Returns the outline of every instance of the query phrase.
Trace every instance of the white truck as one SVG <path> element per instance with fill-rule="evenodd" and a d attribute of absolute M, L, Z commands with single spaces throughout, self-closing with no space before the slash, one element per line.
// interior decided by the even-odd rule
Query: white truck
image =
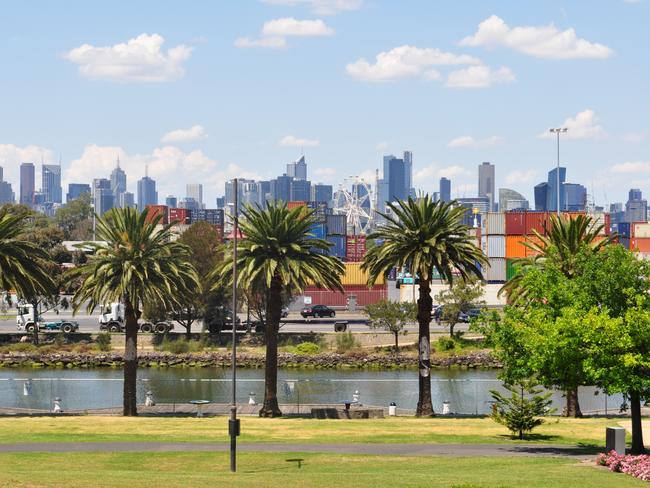
<path fill-rule="evenodd" d="M 103 307 L 102 312 L 99 317 L 100 331 L 119 332 L 125 332 L 125 312 L 124 305 L 120 303 L 112 303 Z M 154 332 L 160 334 L 165 334 L 174 329 L 173 323 L 166 321 L 161 321 L 154 324 L 148 321 L 138 322 L 138 330 L 142 332 L 149 333 Z"/>
<path fill-rule="evenodd" d="M 16 321 L 18 331 L 24 331 L 31 333 L 41 330 L 46 331 L 59 331 L 67 334 L 75 332 L 79 329 L 79 324 L 75 321 L 61 320 L 43 321 L 41 317 L 35 317 L 34 308 L 32 304 L 22 304 L 18 306 L 18 311 Z"/>

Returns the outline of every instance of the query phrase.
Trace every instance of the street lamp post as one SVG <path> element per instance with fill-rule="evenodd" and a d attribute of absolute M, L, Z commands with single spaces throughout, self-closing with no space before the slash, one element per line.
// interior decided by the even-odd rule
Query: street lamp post
<path fill-rule="evenodd" d="M 231 472 L 236 472 L 236 449 L 237 439 L 240 429 L 240 422 L 237 418 L 236 387 L 236 339 L 237 303 L 237 254 L 238 232 L 238 180 L 236 177 L 233 181 L 234 192 L 233 229 L 233 270 L 232 299 L 232 349 L 231 356 L 232 378 L 232 401 L 230 411 L 229 429 L 230 439 L 230 468 Z"/>
<path fill-rule="evenodd" d="M 557 215 L 559 216 L 561 212 L 560 205 L 560 169 L 560 133 L 564 133 L 568 130 L 565 126 L 560 128 L 553 128 L 549 129 L 549 133 L 555 133 L 557 137 L 557 156 L 556 183 L 557 205 Z"/>

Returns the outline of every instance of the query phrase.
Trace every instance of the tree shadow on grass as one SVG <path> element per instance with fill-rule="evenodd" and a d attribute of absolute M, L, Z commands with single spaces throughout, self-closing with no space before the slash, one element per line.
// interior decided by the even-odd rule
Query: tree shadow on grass
<path fill-rule="evenodd" d="M 500 439 L 512 441 L 525 442 L 557 442 L 561 437 L 557 435 L 537 434 L 532 433 L 530 434 L 526 434 L 523 439 L 519 439 L 518 436 L 514 436 L 509 434 L 502 434 L 495 436 Z"/>

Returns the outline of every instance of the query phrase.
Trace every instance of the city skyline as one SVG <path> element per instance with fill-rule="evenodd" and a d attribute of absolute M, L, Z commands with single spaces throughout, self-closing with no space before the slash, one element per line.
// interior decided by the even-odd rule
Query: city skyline
<path fill-rule="evenodd" d="M 442 175 L 453 180 L 452 198 L 477 195 L 475 167 L 485 160 L 496 165 L 496 188 L 512 188 L 533 202 L 533 188 L 555 163 L 555 139 L 547 137 L 548 127 L 567 126 L 569 131 L 561 136 L 561 163 L 588 192 L 599 205 L 625 201 L 628 188 L 650 189 L 650 142 L 643 117 L 650 105 L 643 88 L 648 71 L 639 39 L 650 3 L 618 1 L 588 5 L 553 0 L 542 5 L 475 1 L 438 10 L 424 2 L 414 2 L 407 8 L 383 1 L 356 1 L 353 8 L 314 9 L 308 2 L 245 2 L 229 5 L 203 5 L 191 10 L 177 4 L 161 9 L 146 1 L 133 8 L 127 23 L 110 6 L 77 4 L 74 15 L 65 16 L 53 6 L 7 7 L 5 37 L 0 39 L 0 50 L 8 61 L 7 71 L 24 75 L 7 81 L 0 99 L 11 118 L 1 121 L 0 163 L 17 196 L 19 167 L 22 162 L 54 164 L 62 157 L 62 187 L 110 175 L 118 156 L 129 176 L 128 191 L 134 193 L 147 165 L 161 195 L 183 196 L 185 183 L 203 181 L 205 201 L 209 205 L 222 195 L 225 181 L 233 177 L 268 180 L 281 172 L 281 167 L 305 154 L 311 165 L 310 181 L 336 185 L 353 172 L 372 182 L 384 155 L 413 151 L 413 186 L 433 194 Z M 130 70 L 115 61 L 114 52 L 123 46 L 133 63 Z M 626 29 L 611 28 L 598 21 L 603 18 L 615 19 Z M 153 62 L 137 56 L 138 49 L 148 49 Z M 515 29 L 528 35 L 525 41 L 512 34 Z M 111 28 L 95 25 L 100 16 Z M 50 35 L 54 24 L 65 33 Z M 67 114 L 66 125 L 58 122 L 62 113 Z"/>

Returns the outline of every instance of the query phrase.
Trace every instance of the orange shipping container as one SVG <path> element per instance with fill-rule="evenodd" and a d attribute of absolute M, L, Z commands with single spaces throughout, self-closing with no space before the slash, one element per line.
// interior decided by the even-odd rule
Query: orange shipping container
<path fill-rule="evenodd" d="M 644 253 L 650 252 L 650 238 L 635 238 L 630 240 L 630 249 L 634 251 L 638 251 Z"/>
<path fill-rule="evenodd" d="M 531 236 L 514 236 L 506 236 L 506 258 L 512 259 L 528 257 L 534 256 L 536 253 L 525 245 L 526 242 L 530 242 L 538 244 L 540 243 L 539 237 Z"/>
<path fill-rule="evenodd" d="M 299 207 L 305 207 L 307 206 L 307 202 L 303 201 L 289 201 L 287 204 L 287 208 L 289 209 L 293 209 Z"/>

